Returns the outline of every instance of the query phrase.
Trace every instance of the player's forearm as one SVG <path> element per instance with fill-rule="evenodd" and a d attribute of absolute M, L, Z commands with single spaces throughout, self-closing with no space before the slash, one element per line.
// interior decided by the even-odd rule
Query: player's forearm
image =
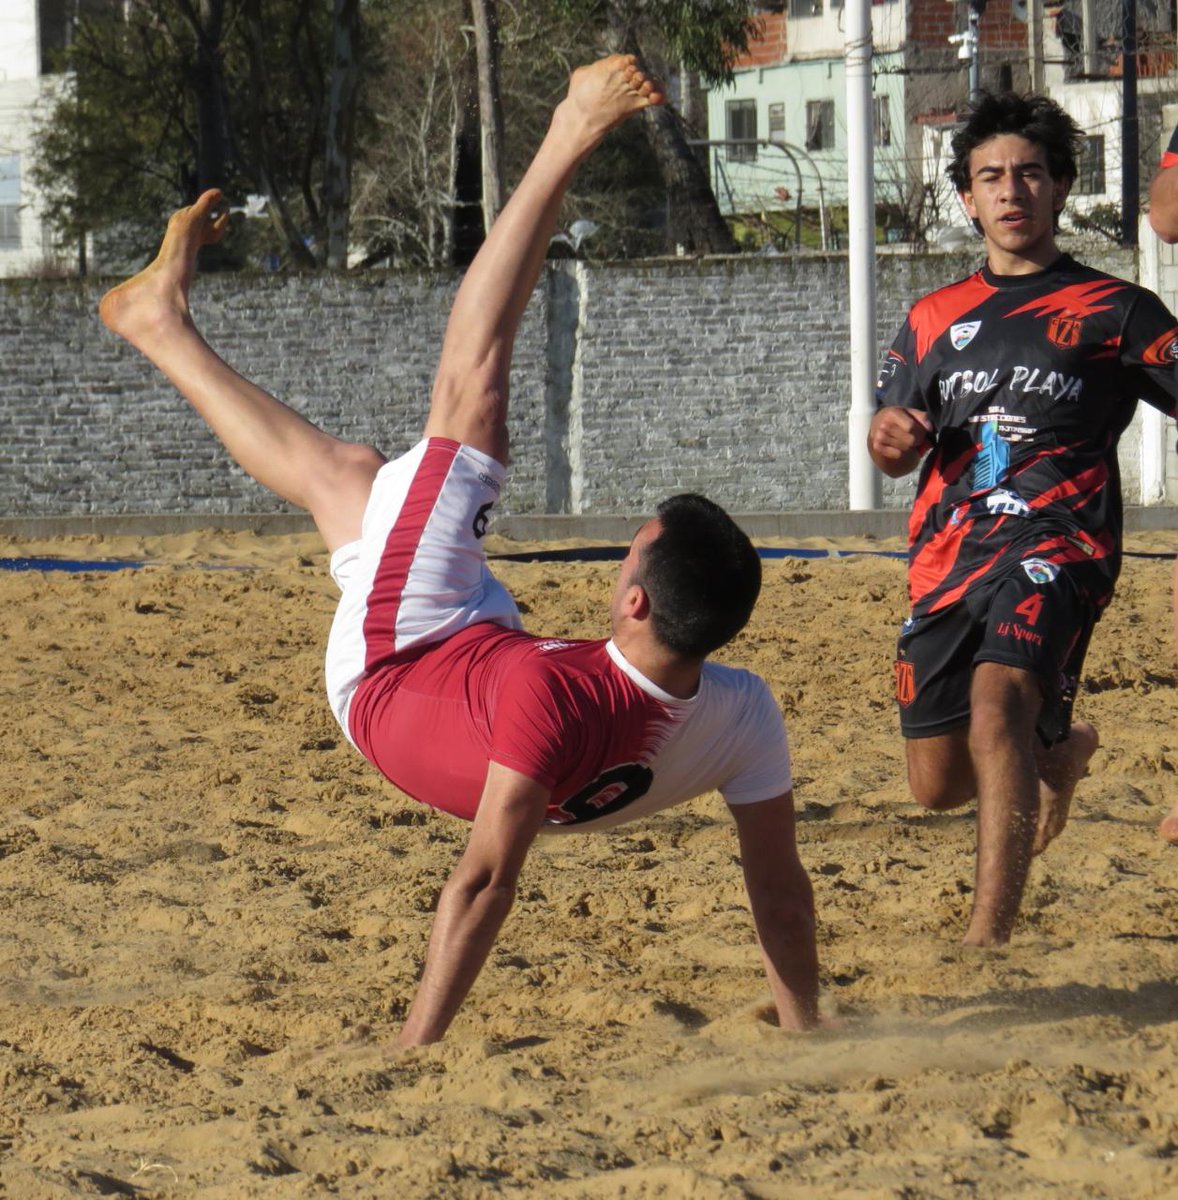
<path fill-rule="evenodd" d="M 785 893 L 752 897 L 757 934 L 770 990 L 781 1027 L 795 1032 L 814 1028 L 818 1023 L 818 964 L 812 891 L 803 871 L 802 879 Z"/>
<path fill-rule="evenodd" d="M 398 1040 L 401 1045 L 419 1045 L 441 1040 L 482 968 L 514 900 L 514 888 L 497 885 L 482 885 L 452 878 L 442 891 L 427 954 L 425 971 Z"/>

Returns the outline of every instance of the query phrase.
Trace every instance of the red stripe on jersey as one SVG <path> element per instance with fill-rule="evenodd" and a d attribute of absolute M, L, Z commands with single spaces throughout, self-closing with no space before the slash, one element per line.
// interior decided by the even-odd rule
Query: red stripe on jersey
<path fill-rule="evenodd" d="M 917 362 L 921 361 L 930 347 L 957 319 L 978 306 L 995 293 L 997 289 L 986 283 L 979 271 L 965 280 L 933 293 L 913 305 L 909 319 L 915 336 Z"/>
<path fill-rule="evenodd" d="M 1094 539 L 1083 539 L 1086 547 L 1077 544 L 1076 536 L 1061 535 L 1039 545 L 1028 555 L 1024 553 L 1024 557 L 1040 557 L 1053 564 L 1093 561 L 1107 557 L 1111 550 L 1111 546 L 1099 542 Z"/>
<path fill-rule="evenodd" d="M 908 535 L 910 545 L 915 544 L 930 509 L 938 505 L 946 488 L 956 483 L 976 453 L 976 447 L 972 447 L 943 468 L 933 465 L 915 500 L 908 522 Z"/>
<path fill-rule="evenodd" d="M 1046 460 L 1075 450 L 1075 446 L 1061 445 L 1039 450 L 1033 455 L 1017 465 L 1014 475 L 1021 475 L 1029 469 Z"/>
<path fill-rule="evenodd" d="M 1109 476 L 1108 468 L 1104 462 L 1099 462 L 1087 470 L 1042 493 L 1029 502 L 1031 508 L 1038 509 L 1057 501 L 1076 496 L 1082 496 L 1082 504 L 1072 507 L 1079 508 L 1094 500 L 1107 484 Z"/>
<path fill-rule="evenodd" d="M 929 609 L 930 613 L 944 609 L 962 598 L 976 580 L 988 573 L 1007 552 L 1011 545 L 1007 543 L 959 584 L 942 595 Z"/>
<path fill-rule="evenodd" d="M 423 531 L 433 511 L 439 494 L 459 448 L 459 443 L 449 439 L 431 438 L 409 488 L 400 512 L 389 533 L 368 600 L 363 629 L 365 644 L 365 667 L 367 672 L 395 651 L 396 622 L 402 593 Z"/>
<path fill-rule="evenodd" d="M 1168 150 L 1162 154 L 1160 165 L 1162 169 L 1178 166 L 1178 153 Z"/>
<path fill-rule="evenodd" d="M 941 531 L 922 547 L 910 562 L 908 575 L 909 597 L 913 607 L 925 596 L 932 592 L 951 574 L 961 550 L 964 539 L 975 523 L 968 520 L 956 525 L 951 525 Z"/>
<path fill-rule="evenodd" d="M 1051 314 L 1065 315 L 1079 319 L 1112 309 L 1113 305 L 1098 303 L 1129 286 L 1122 282 L 1101 280 L 1067 286 L 1039 298 L 1006 314 L 1006 319 L 1027 313 L 1043 316 Z"/>

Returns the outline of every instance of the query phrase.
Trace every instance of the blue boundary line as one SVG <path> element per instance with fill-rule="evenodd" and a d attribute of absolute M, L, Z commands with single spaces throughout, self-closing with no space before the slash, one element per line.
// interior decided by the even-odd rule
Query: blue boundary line
<path fill-rule="evenodd" d="M 49 557 L 0 557 L 0 571 L 18 572 L 31 571 L 44 572 L 57 571 L 69 573 L 107 572 L 141 569 L 154 564 L 145 560 L 100 559 L 96 560 L 79 560 Z M 594 562 L 622 561 L 629 549 L 623 546 L 594 547 L 554 549 L 489 555 L 491 561 L 530 563 Z M 856 550 L 763 547 L 757 549 L 761 559 L 840 559 L 865 556 L 898 559 L 907 559 L 907 551 L 879 550 Z M 1176 556 L 1170 552 L 1125 551 L 1124 558 L 1172 560 Z M 257 570 L 255 566 L 249 565 L 200 563 L 194 565 L 203 570 Z"/>

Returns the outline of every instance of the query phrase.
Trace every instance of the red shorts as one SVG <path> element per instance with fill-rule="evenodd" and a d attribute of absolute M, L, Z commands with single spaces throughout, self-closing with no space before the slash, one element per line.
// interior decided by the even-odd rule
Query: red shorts
<path fill-rule="evenodd" d="M 426 439 L 377 473 L 364 514 L 361 540 L 339 547 L 331 557 L 331 573 L 343 592 L 330 633 L 326 661 L 328 701 L 349 740 L 348 708 L 359 682 L 370 672 L 412 650 L 442 641 L 474 624 L 489 622 L 511 629 L 521 629 L 520 615 L 512 597 L 488 570 L 483 542 L 490 512 L 505 479 L 506 468 L 482 452 L 445 438 Z"/>

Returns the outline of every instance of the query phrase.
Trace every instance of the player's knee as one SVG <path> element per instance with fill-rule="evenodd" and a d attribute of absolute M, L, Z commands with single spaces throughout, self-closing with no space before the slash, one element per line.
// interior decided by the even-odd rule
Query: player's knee
<path fill-rule="evenodd" d="M 965 778 L 930 777 L 923 775 L 914 775 L 910 770 L 909 781 L 912 794 L 917 803 L 926 810 L 939 812 L 954 809 L 970 801 L 976 792 L 972 773 Z"/>
<path fill-rule="evenodd" d="M 920 806 L 930 811 L 944 811 L 955 808 L 970 801 L 976 793 L 976 783 L 972 765 L 962 753 L 951 756 L 941 756 L 931 763 L 910 757 L 908 764 L 908 781 L 913 797 Z"/>
<path fill-rule="evenodd" d="M 329 467 L 330 473 L 336 480 L 344 478 L 357 480 L 366 487 L 370 487 L 375 476 L 388 460 L 376 448 L 370 445 L 358 443 L 338 442 L 333 452 L 333 460 Z"/>
<path fill-rule="evenodd" d="M 327 452 L 318 459 L 313 470 L 309 471 L 305 483 L 307 494 L 306 507 L 314 513 L 320 508 L 338 503 L 343 498 L 353 496 L 366 497 L 377 473 L 387 460 L 380 452 L 370 445 L 335 441 Z"/>
<path fill-rule="evenodd" d="M 918 804 L 931 811 L 942 811 L 958 807 L 972 799 L 976 793 L 976 779 L 964 729 L 933 739 L 910 739 L 907 744 L 907 772 L 910 791 Z"/>

